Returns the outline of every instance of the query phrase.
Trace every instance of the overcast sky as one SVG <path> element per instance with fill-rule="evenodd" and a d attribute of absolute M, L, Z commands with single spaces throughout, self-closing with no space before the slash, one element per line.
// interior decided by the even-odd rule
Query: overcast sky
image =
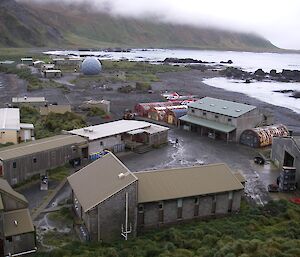
<path fill-rule="evenodd" d="M 85 3 L 89 2 L 101 10 L 105 9 L 110 11 L 111 14 L 116 15 L 136 17 L 158 17 L 163 21 L 204 26 L 212 26 L 224 29 L 254 33 L 261 35 L 269 40 L 278 47 L 290 49 L 300 49 L 300 0 L 226 0 L 52 0 L 49 2 L 60 2 L 65 1 L 71 3 L 78 2 Z M 45 0 L 28 0 L 31 1 L 38 1 L 45 2 Z"/>

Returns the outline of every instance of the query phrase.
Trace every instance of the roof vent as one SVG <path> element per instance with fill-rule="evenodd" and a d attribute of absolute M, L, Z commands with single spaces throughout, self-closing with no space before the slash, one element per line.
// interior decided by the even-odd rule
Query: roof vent
<path fill-rule="evenodd" d="M 26 94 L 24 97 L 24 100 L 28 99 L 27 98 Z"/>
<path fill-rule="evenodd" d="M 16 220 L 14 220 L 14 225 L 17 226 L 18 226 L 18 221 Z"/>
<path fill-rule="evenodd" d="M 203 102 L 201 101 L 197 102 L 200 104 L 203 104 Z"/>
<path fill-rule="evenodd" d="M 119 175 L 118 173 L 118 178 L 121 179 L 123 179 L 126 175 L 124 173 L 120 173 Z"/>
<path fill-rule="evenodd" d="M 223 109 L 227 109 L 227 107 L 225 106 L 223 107 L 221 108 Z"/>
<path fill-rule="evenodd" d="M 86 132 L 93 132 L 93 129 L 89 128 L 84 128 L 83 131 Z"/>
<path fill-rule="evenodd" d="M 234 110 L 237 112 L 241 112 L 241 110 L 239 109 Z"/>
<path fill-rule="evenodd" d="M 215 106 L 215 104 L 210 104 L 210 106 Z"/>

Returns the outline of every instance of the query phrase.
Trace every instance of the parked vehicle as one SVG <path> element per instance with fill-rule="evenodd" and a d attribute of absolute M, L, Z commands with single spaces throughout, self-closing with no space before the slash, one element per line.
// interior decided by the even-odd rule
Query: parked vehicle
<path fill-rule="evenodd" d="M 260 156 L 256 156 L 255 158 L 254 156 L 254 161 L 256 164 L 263 165 L 265 164 L 265 162 L 264 158 L 263 158 Z"/>
<path fill-rule="evenodd" d="M 48 190 L 48 177 L 46 175 L 42 175 L 41 177 L 40 190 Z"/>

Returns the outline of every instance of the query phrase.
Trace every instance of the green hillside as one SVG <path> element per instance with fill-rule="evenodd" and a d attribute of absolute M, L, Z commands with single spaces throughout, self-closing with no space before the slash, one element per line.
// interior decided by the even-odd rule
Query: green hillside
<path fill-rule="evenodd" d="M 104 13 L 94 13 L 81 6 L 75 5 L 68 6 L 63 4 L 34 5 L 29 2 L 25 4 L 18 3 L 13 0 L 2 0 L 0 3 L 0 31 L 1 35 L 0 42 L 0 46 L 5 47 L 49 46 L 62 47 L 114 47 L 118 46 L 123 47 L 178 47 L 212 49 L 253 50 L 274 50 L 277 48 L 266 40 L 260 37 L 254 35 L 231 32 L 205 28 L 198 28 L 189 26 L 158 23 L 151 20 L 138 20 L 130 18 L 120 18 L 112 17 Z"/>

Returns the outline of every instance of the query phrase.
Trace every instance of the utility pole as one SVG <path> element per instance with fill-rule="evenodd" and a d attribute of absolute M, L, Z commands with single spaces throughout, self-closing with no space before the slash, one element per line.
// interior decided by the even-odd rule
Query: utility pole
<path fill-rule="evenodd" d="M 126 241 L 128 238 L 128 233 L 129 235 L 132 231 L 132 227 L 130 222 L 129 229 L 128 228 L 128 192 L 126 192 L 125 195 L 125 229 L 122 223 L 121 230 L 121 234 L 125 239 Z"/>

